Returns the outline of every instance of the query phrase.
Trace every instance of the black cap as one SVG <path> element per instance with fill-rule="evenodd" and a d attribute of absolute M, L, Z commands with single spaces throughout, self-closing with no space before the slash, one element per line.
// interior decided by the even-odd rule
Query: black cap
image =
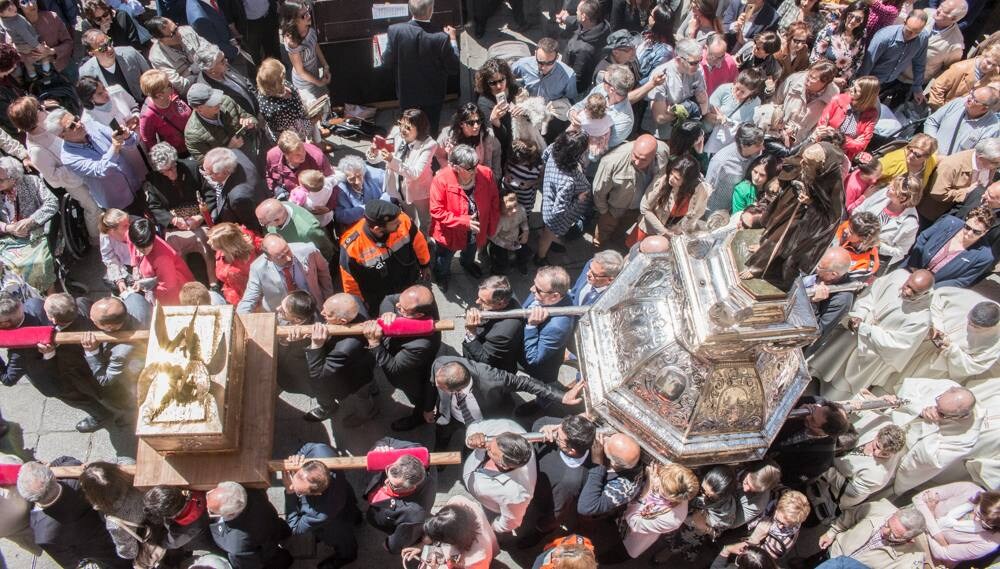
<path fill-rule="evenodd" d="M 365 205 L 365 217 L 370 223 L 378 225 L 383 225 L 394 220 L 399 216 L 401 209 L 396 205 L 390 202 L 379 199 L 376 199 L 369 202 Z"/>

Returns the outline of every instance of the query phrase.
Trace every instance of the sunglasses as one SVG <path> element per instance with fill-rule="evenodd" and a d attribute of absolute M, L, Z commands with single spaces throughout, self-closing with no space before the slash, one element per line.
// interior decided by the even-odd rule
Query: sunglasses
<path fill-rule="evenodd" d="M 701 59 L 686 59 L 685 61 L 691 66 L 696 66 L 700 64 L 701 63 Z"/>
<path fill-rule="evenodd" d="M 104 53 L 109 51 L 113 51 L 113 44 L 111 40 L 109 40 L 104 43 L 100 45 L 92 50 L 98 53 Z"/>
<path fill-rule="evenodd" d="M 980 230 L 975 228 L 971 226 L 967 223 L 965 223 L 963 229 L 977 236 L 980 236 L 984 234 L 986 230 Z"/>
<path fill-rule="evenodd" d="M 497 86 L 506 82 L 506 78 L 502 78 L 495 80 L 491 80 L 487 82 L 489 86 Z"/>
<path fill-rule="evenodd" d="M 557 60 L 557 58 L 548 61 L 544 61 L 536 59 L 536 61 L 539 67 L 550 67 L 556 64 Z"/>
<path fill-rule="evenodd" d="M 801 44 L 803 45 L 808 44 L 808 40 L 804 39 L 792 38 L 790 43 Z"/>
<path fill-rule="evenodd" d="M 463 125 L 471 127 L 476 127 L 481 125 L 482 124 L 480 120 L 476 119 L 471 119 L 473 120 L 467 120 L 462 122 Z"/>

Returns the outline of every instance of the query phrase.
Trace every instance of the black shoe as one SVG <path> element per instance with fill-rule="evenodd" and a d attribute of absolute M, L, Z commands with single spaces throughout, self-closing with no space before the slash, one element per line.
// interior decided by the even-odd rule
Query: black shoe
<path fill-rule="evenodd" d="M 450 277 L 445 277 L 443 278 L 436 279 L 438 286 L 442 292 L 442 293 L 446 293 L 448 291 L 450 284 Z"/>
<path fill-rule="evenodd" d="M 548 266 L 551 264 L 546 257 L 540 257 L 536 254 L 533 258 L 534 264 L 539 267 Z"/>
<path fill-rule="evenodd" d="M 9 432 L 10 426 L 8 422 L 4 420 L 4 421 L 0 422 L 0 438 L 4 437 Z"/>
<path fill-rule="evenodd" d="M 562 253 L 566 252 L 566 247 L 560 243 L 554 241 L 550 246 L 550 250 L 555 252 Z"/>
<path fill-rule="evenodd" d="M 87 416 L 86 418 L 77 423 L 75 427 L 78 432 L 85 433 L 93 433 L 103 428 L 103 423 L 92 416 Z"/>
<path fill-rule="evenodd" d="M 392 422 L 390 426 L 393 431 L 408 431 L 416 428 L 426 423 L 421 418 L 413 415 L 407 416 Z"/>
<path fill-rule="evenodd" d="M 483 275 L 482 269 L 475 263 L 471 263 L 469 264 L 462 264 L 463 270 L 471 276 L 478 279 L 482 277 Z"/>
<path fill-rule="evenodd" d="M 337 405 L 326 407 L 321 405 L 312 409 L 303 415 L 303 419 L 308 422 L 321 422 L 331 418 L 337 409 Z"/>

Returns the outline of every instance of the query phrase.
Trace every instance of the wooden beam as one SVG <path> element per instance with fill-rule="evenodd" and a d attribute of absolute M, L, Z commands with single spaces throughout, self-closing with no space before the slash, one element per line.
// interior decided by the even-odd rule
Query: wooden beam
<path fill-rule="evenodd" d="M 342 457 L 309 459 L 308 461 L 316 460 L 323 463 L 329 470 L 340 470 L 363 469 L 367 468 L 367 460 L 365 456 Z M 430 465 L 433 466 L 461 464 L 461 452 L 454 452 L 430 453 Z M 57 478 L 78 478 L 82 473 L 84 466 L 63 466 L 59 467 L 50 467 Z M 292 463 L 285 460 L 272 460 L 267 463 L 269 472 L 276 473 L 294 469 Z M 123 471 L 131 475 L 135 475 L 136 465 L 118 465 Z"/>

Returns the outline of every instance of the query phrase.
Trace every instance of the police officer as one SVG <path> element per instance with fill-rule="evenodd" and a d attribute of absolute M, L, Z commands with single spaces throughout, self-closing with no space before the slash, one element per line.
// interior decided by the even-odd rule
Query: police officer
<path fill-rule="evenodd" d="M 431 258 L 426 240 L 409 217 L 395 204 L 381 200 L 372 200 L 365 205 L 364 217 L 344 233 L 341 243 L 340 268 L 344 291 L 363 300 L 370 312 L 377 312 L 385 295 L 398 293 L 421 280 L 430 281 L 429 265 Z"/>

